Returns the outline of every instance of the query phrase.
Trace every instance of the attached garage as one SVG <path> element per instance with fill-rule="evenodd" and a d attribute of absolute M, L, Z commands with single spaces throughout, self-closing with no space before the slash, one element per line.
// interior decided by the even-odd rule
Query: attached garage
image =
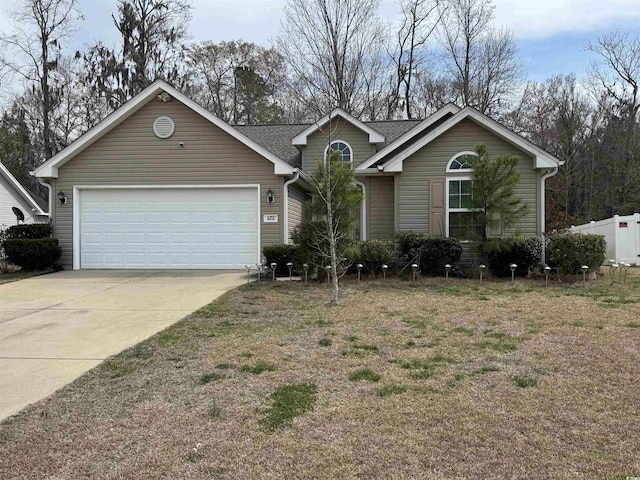
<path fill-rule="evenodd" d="M 74 213 L 76 238 L 74 238 L 74 268 L 93 269 L 238 269 L 258 261 L 260 252 L 259 185 L 242 186 L 183 186 L 169 187 L 125 186 L 75 187 L 74 192 Z"/>

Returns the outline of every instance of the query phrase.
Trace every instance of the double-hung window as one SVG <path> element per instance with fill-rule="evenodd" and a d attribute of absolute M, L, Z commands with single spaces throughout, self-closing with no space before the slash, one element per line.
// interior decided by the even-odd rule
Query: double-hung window
<path fill-rule="evenodd" d="M 472 178 L 469 174 L 472 170 L 472 161 L 475 156 L 475 152 L 463 152 L 453 157 L 447 166 L 447 173 L 460 173 L 460 175 L 447 177 L 447 196 L 446 200 L 447 206 L 447 236 L 463 240 L 469 240 L 482 235 L 482 226 L 478 221 L 478 214 L 477 210 L 473 208 L 472 197 Z"/>

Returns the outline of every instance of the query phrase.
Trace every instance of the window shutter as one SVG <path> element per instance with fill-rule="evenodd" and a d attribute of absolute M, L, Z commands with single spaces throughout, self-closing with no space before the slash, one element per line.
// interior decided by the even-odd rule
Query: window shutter
<path fill-rule="evenodd" d="M 446 236 L 445 225 L 445 184 L 446 180 L 445 177 L 435 177 L 430 179 L 430 234 L 434 236 Z"/>

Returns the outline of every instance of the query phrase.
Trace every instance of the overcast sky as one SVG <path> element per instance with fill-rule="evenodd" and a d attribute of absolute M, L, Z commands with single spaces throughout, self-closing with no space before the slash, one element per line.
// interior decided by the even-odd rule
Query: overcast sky
<path fill-rule="evenodd" d="M 579 77 L 583 77 L 589 62 L 590 55 L 584 51 L 585 44 L 599 35 L 618 28 L 637 36 L 640 32 L 640 0 L 495 0 L 496 26 L 505 26 L 514 32 L 523 58 L 527 67 L 527 77 L 534 80 L 543 80 L 555 74 L 575 72 Z M 195 41 L 209 40 L 214 41 L 241 39 L 268 46 L 280 30 L 284 0 L 193 0 L 194 9 L 190 30 Z M 116 0 L 81 0 L 81 6 L 85 19 L 71 47 L 75 50 L 98 39 L 109 42 L 116 42 L 117 36 L 109 15 L 115 10 Z M 9 25 L 9 12 L 18 0 L 0 0 L 0 29 L 6 32 Z M 397 0 L 382 0 L 380 15 L 387 21 L 393 21 L 398 15 Z"/>

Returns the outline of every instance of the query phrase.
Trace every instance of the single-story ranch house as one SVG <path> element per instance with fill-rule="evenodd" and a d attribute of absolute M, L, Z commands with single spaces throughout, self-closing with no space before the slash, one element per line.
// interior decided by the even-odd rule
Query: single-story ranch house
<path fill-rule="evenodd" d="M 338 109 L 312 124 L 276 125 L 229 125 L 164 82 L 158 80 L 65 149 L 35 169 L 33 174 L 50 186 L 50 203 L 55 232 L 63 251 L 61 262 L 64 268 L 83 269 L 124 268 L 236 269 L 259 262 L 263 246 L 289 242 L 291 232 L 301 220 L 302 205 L 310 189 L 304 178 L 329 151 L 339 151 L 342 159 L 353 163 L 364 197 L 357 234 L 362 239 L 392 239 L 395 231 L 412 230 L 436 235 L 457 236 L 474 227 L 469 203 L 471 170 L 468 161 L 478 143 L 485 142 L 491 155 L 514 154 L 520 157 L 517 195 L 530 206 L 529 213 L 515 225 L 496 234 L 522 233 L 527 236 L 541 235 L 545 227 L 544 181 L 556 173 L 561 161 L 473 108 L 448 105 L 423 120 L 363 122 Z"/>

